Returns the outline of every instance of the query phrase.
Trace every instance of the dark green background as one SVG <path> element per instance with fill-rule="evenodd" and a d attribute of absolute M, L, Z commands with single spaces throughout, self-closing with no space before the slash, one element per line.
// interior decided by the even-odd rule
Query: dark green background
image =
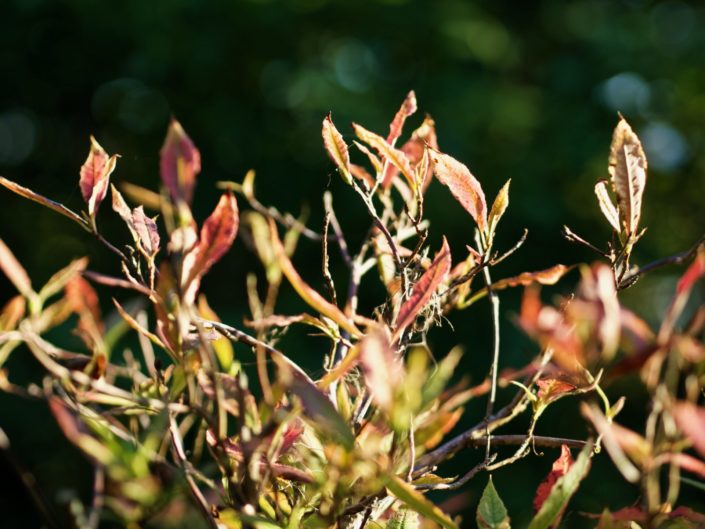
<path fill-rule="evenodd" d="M 610 229 L 600 214 L 592 190 L 596 180 L 604 177 L 611 132 L 621 110 L 641 137 L 651 164 L 642 219 L 649 231 L 634 255 L 640 263 L 685 249 L 705 231 L 705 32 L 705 10 L 699 2 L 601 1 L 336 1 L 314 0 L 267 1 L 129 0 L 114 3 L 91 0 L 3 0 L 0 9 L 0 173 L 77 210 L 82 207 L 77 172 L 88 150 L 88 136 L 93 133 L 108 151 L 122 154 L 113 180 L 158 187 L 158 154 L 170 114 L 177 116 L 202 152 L 203 164 L 194 209 L 198 220 L 206 216 L 218 198 L 213 184 L 220 179 L 240 180 L 248 168 L 256 168 L 258 192 L 263 202 L 297 213 L 304 204 L 311 209 L 310 225 L 321 228 L 321 191 L 333 189 L 338 214 L 354 246 L 368 226 L 362 207 L 336 175 L 321 146 L 320 124 L 327 111 L 349 141 L 351 120 L 383 134 L 408 89 L 416 89 L 420 111 L 409 123 L 416 127 L 425 111 L 435 117 L 441 149 L 466 163 L 482 183 L 490 201 L 507 178 L 512 178 L 511 206 L 500 228 L 499 247 L 509 247 L 525 227 L 531 232 L 524 248 L 495 272 L 495 276 L 594 259 L 593 255 L 562 240 L 559 230 L 564 223 L 595 242 L 608 240 Z M 38 285 L 75 256 L 90 255 L 92 269 L 115 274 L 119 269 L 111 256 L 67 220 L 0 189 L 0 235 L 15 252 Z M 52 503 L 64 488 L 76 488 L 85 495 L 91 475 L 78 453 L 67 445 L 41 404 L 1 395 L 0 424 Z M 489 323 L 485 304 L 452 318 L 454 336 L 447 325 L 429 337 L 440 355 L 459 342 L 468 353 L 462 369 L 478 381 L 488 367 Z M 212 304 L 225 320 L 239 323 L 244 315 L 244 273 L 257 264 L 240 241 L 203 282 Z M 528 519 L 532 494 L 556 454 L 550 452 L 496 473 L 495 482 L 519 528 Z M 473 236 L 470 219 L 443 188 L 433 183 L 426 202 L 434 246 L 448 233 L 456 259 Z M 603 456 L 573 508 L 586 511 L 620 507 L 636 499 L 636 490 L 624 485 Z M 678 270 L 670 269 L 644 280 L 624 296 L 627 303 L 652 322 L 667 304 Z M 35 527 L 39 523 L 31 505 L 7 467 L 1 467 L 15 490 L 0 497 L 3 527 Z M 522 365 L 535 350 L 510 323 L 518 303 L 517 293 L 506 294 L 503 365 Z M 573 402 L 542 418 L 538 433 L 586 435 Z M 294 335 L 288 340 L 294 357 L 315 369 L 326 350 L 322 342 Z M 295 259 L 311 283 L 320 288 L 320 248 L 303 241 Z M 11 379 L 36 379 L 39 371 L 20 349 L 9 364 Z M 111 240 L 127 242 L 126 233 L 105 204 L 98 220 Z M 630 393 L 624 420 L 639 425 L 645 405 L 632 384 L 624 386 Z M 473 511 L 487 477 L 481 475 L 465 488 L 458 502 Z M 459 458 L 449 473 L 471 467 L 480 455 Z M 367 309 L 379 301 L 379 288 L 362 297 Z M 302 310 L 285 290 L 283 304 L 287 310 Z M 468 415 L 481 417 L 484 403 L 472 404 Z M 2 302 L 12 295 L 11 286 L 2 278 Z M 339 263 L 333 264 L 342 294 L 344 275 Z M 683 488 L 684 499 L 695 497 L 693 489 Z M 575 514 L 568 525 L 579 526 Z"/>

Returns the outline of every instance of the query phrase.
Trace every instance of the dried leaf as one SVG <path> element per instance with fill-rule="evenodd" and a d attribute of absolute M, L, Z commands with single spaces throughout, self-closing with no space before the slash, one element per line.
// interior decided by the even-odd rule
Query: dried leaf
<path fill-rule="evenodd" d="M 477 508 L 476 517 L 477 526 L 481 529 L 510 529 L 510 519 L 505 506 L 498 494 L 493 484 L 491 476 L 484 490 Z"/>
<path fill-rule="evenodd" d="M 553 464 L 552 468 L 545 480 L 541 483 L 537 489 L 535 497 L 533 501 L 534 512 L 538 512 L 546 501 L 558 479 L 566 474 L 570 468 L 574 463 L 569 447 L 566 445 L 561 445 L 561 454 Z"/>
<path fill-rule="evenodd" d="M 88 206 L 88 212 L 91 217 L 95 217 L 99 207 L 107 193 L 110 175 L 114 171 L 118 155 L 109 156 L 93 136 L 90 136 L 91 147 L 86 160 L 80 170 L 80 186 L 83 198 Z"/>
<path fill-rule="evenodd" d="M 379 408 L 387 412 L 391 411 L 394 401 L 395 392 L 404 378 L 404 370 L 399 358 L 393 347 L 389 336 L 382 327 L 376 327 L 369 331 L 358 344 L 359 352 L 359 362 L 363 372 L 366 385 L 372 397 Z"/>
<path fill-rule="evenodd" d="M 406 118 L 414 114 L 417 109 L 417 104 L 415 92 L 412 90 L 407 95 L 400 108 L 397 112 L 393 120 L 390 124 L 390 132 L 386 140 L 391 146 L 393 146 L 402 133 L 403 128 Z"/>
<path fill-rule="evenodd" d="M 372 132 L 357 124 L 353 123 L 353 127 L 355 132 L 358 137 L 376 150 L 379 155 L 383 157 L 400 171 L 406 179 L 408 183 L 412 188 L 416 189 L 416 182 L 414 174 L 409 161 L 405 154 L 401 151 L 393 147 L 382 137 Z"/>
<path fill-rule="evenodd" d="M 574 267 L 559 264 L 550 268 L 535 272 L 526 272 L 514 277 L 502 279 L 492 285 L 492 290 L 501 290 L 508 287 L 527 286 L 536 283 L 544 285 L 554 285 L 567 273 Z"/>
<path fill-rule="evenodd" d="M 458 526 L 444 513 L 420 492 L 416 490 L 413 486 L 397 477 L 392 475 L 386 485 L 389 492 L 409 508 L 417 512 L 423 517 L 435 522 L 446 529 L 458 529 Z"/>
<path fill-rule="evenodd" d="M 473 218 L 481 232 L 486 233 L 487 227 L 487 207 L 484 193 L 480 184 L 465 165 L 449 156 L 431 149 L 430 155 L 436 177 L 444 185 L 448 187 L 454 197 Z"/>
<path fill-rule="evenodd" d="M 342 136 L 333 123 L 331 117 L 330 113 L 323 119 L 322 132 L 323 142 L 329 157 L 337 166 L 341 176 L 348 185 L 352 185 L 352 179 L 350 167 L 350 159 L 347 145 Z"/>
<path fill-rule="evenodd" d="M 174 202 L 182 201 L 190 205 L 192 198 L 197 176 L 201 169 L 200 153 L 193 143 L 190 137 L 186 134 L 181 125 L 176 119 L 172 119 L 163 145 L 160 154 L 160 169 L 162 181 Z"/>
<path fill-rule="evenodd" d="M 301 298 L 309 305 L 323 315 L 332 320 L 354 336 L 360 336 L 362 333 L 357 328 L 338 307 L 328 301 L 303 280 L 287 255 L 277 232 L 277 228 L 273 221 L 270 221 L 270 236 L 274 253 L 284 274 Z"/>
<path fill-rule="evenodd" d="M 673 411 L 676 423 L 684 436 L 692 442 L 695 450 L 705 459 L 705 408 L 696 406 L 695 404 L 688 402 L 682 401 L 675 404 Z"/>
<path fill-rule="evenodd" d="M 622 116 L 614 131 L 609 158 L 609 171 L 614 191 L 617 197 L 619 213 L 627 236 L 636 235 L 640 218 L 643 194 L 646 182 L 647 161 L 640 140 L 623 117 Z"/>
<path fill-rule="evenodd" d="M 3 241 L 0 238 L 0 268 L 5 274 L 15 287 L 24 297 L 29 298 L 34 294 L 29 276 L 26 271 Z"/>
<path fill-rule="evenodd" d="M 451 268 L 451 259 L 450 250 L 447 241 L 444 236 L 441 249 L 436 255 L 432 264 L 424 273 L 414 286 L 410 296 L 402 305 L 399 311 L 394 337 L 395 342 L 398 339 L 406 328 L 413 323 L 416 317 L 423 309 L 439 287 L 446 279 Z"/>
<path fill-rule="evenodd" d="M 89 229 L 85 220 L 78 215 L 61 204 L 36 193 L 33 191 L 7 179 L 1 176 L 0 177 L 0 184 L 17 194 L 47 207 L 59 213 L 76 222 L 85 229 Z"/>
<path fill-rule="evenodd" d="M 602 180 L 597 182 L 594 189 L 600 208 L 604 216 L 617 233 L 621 232 L 619 218 L 619 214 L 609 194 L 607 187 L 607 181 Z"/>
<path fill-rule="evenodd" d="M 238 231 L 239 219 L 237 203 L 233 194 L 226 191 L 221 197 L 215 209 L 203 224 L 198 242 L 184 257 L 182 276 L 182 286 L 185 290 L 184 299 L 188 302 L 192 302 L 199 287 L 201 279 L 216 262 L 230 249 Z"/>

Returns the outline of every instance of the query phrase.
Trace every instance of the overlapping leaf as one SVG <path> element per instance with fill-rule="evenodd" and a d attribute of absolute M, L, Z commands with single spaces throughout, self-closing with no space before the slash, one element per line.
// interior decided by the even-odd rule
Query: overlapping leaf
<path fill-rule="evenodd" d="M 380 156 L 384 157 L 385 159 L 400 171 L 412 188 L 416 188 L 416 182 L 414 174 L 409 161 L 404 152 L 393 147 L 382 137 L 372 132 L 357 124 L 353 123 L 353 127 L 355 132 L 358 137 L 376 150 Z"/>
<path fill-rule="evenodd" d="M 88 207 L 88 212 L 91 217 L 95 217 L 99 207 L 107 193 L 110 175 L 114 171 L 117 159 L 117 155 L 110 156 L 102 147 L 93 136 L 90 136 L 91 147 L 86 160 L 80 170 L 80 178 L 79 182 L 82 195 Z"/>
<path fill-rule="evenodd" d="M 341 176 L 347 184 L 352 184 L 350 160 L 348 148 L 342 136 L 333 123 L 329 113 L 323 120 L 322 129 L 322 135 L 325 148 L 331 160 L 336 164 Z"/>

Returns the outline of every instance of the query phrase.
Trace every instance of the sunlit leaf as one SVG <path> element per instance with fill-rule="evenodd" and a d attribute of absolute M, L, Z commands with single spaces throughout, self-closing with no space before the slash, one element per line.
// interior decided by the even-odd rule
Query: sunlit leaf
<path fill-rule="evenodd" d="M 84 219 L 58 202 L 53 201 L 1 176 L 0 177 L 0 184 L 17 194 L 47 207 L 65 216 L 81 225 L 84 229 L 88 229 L 88 225 Z"/>
<path fill-rule="evenodd" d="M 0 238 L 0 267 L 7 277 L 21 294 L 28 298 L 33 295 L 33 291 L 30 279 L 26 271 L 16 258 L 12 252 Z"/>
<path fill-rule="evenodd" d="M 413 486 L 407 483 L 396 476 L 392 476 L 386 484 L 388 491 L 409 508 L 414 511 L 418 512 L 421 516 L 437 523 L 447 529 L 458 529 L 458 526 L 444 513 L 420 492 L 416 490 Z"/>
<path fill-rule="evenodd" d="M 201 162 L 200 153 L 182 127 L 176 119 L 172 119 L 163 145 L 160 154 L 160 169 L 162 182 L 169 192 L 173 202 L 183 201 L 187 204 L 191 203 L 197 176 L 201 169 Z"/>
<path fill-rule="evenodd" d="M 673 413 L 677 424 L 681 431 L 692 443 L 697 452 L 705 459 L 705 408 L 701 407 L 689 402 L 681 401 L 674 405 Z"/>
<path fill-rule="evenodd" d="M 491 476 L 490 477 L 479 502 L 476 514 L 476 520 L 477 524 L 480 529 L 510 529 L 510 519 L 507 511 L 493 484 Z"/>
<path fill-rule="evenodd" d="M 555 528 L 559 524 L 568 503 L 577 490 L 581 481 L 585 478 L 590 468 L 591 456 L 593 446 L 589 442 L 582 450 L 573 464 L 569 464 L 566 473 L 559 477 L 551 488 L 548 496 L 529 525 L 529 529 L 547 529 L 551 527 Z M 568 463 L 564 461 L 559 464 L 564 465 Z"/>
<path fill-rule="evenodd" d="M 619 214 L 609 194 L 607 187 L 607 181 L 602 180 L 597 182 L 594 189 L 598 202 L 600 208 L 604 216 L 616 232 L 621 232 L 619 217 Z"/>
<path fill-rule="evenodd" d="M 366 385 L 376 404 L 383 410 L 389 412 L 392 407 L 395 392 L 404 377 L 404 372 L 399 356 L 392 346 L 389 336 L 381 326 L 369 331 L 359 343 L 359 360 L 364 376 Z"/>
<path fill-rule="evenodd" d="M 498 193 L 491 208 L 488 220 L 489 226 L 490 240 L 494 235 L 497 225 L 504 214 L 509 204 L 509 187 L 511 182 L 511 178 L 503 186 Z"/>
<path fill-rule="evenodd" d="M 411 137 L 400 149 L 405 153 L 411 164 L 412 168 L 418 168 L 418 165 L 423 161 L 425 151 L 429 148 L 434 150 L 438 150 L 438 145 L 435 128 L 435 122 L 430 116 L 426 116 L 422 124 L 413 132 Z M 425 171 L 424 167 L 425 174 L 425 178 L 422 183 L 422 190 L 426 189 L 430 183 L 431 179 L 432 171 Z M 391 182 L 391 174 L 389 180 L 385 180 L 384 187 L 387 188 Z"/>
<path fill-rule="evenodd" d="M 401 151 L 393 147 L 382 137 L 372 132 L 357 124 L 353 123 L 353 127 L 355 132 L 358 137 L 376 150 L 378 154 L 387 160 L 401 172 L 406 179 L 408 183 L 412 188 L 416 188 L 416 182 L 414 174 L 409 161 L 405 154 Z"/>
<path fill-rule="evenodd" d="M 407 118 L 415 113 L 417 109 L 417 104 L 415 92 L 413 90 L 408 93 L 401 106 L 390 125 L 390 132 L 386 140 L 389 144 L 393 146 L 398 138 L 399 138 L 402 132 L 404 124 Z"/>
<path fill-rule="evenodd" d="M 270 220 L 270 235 L 273 249 L 283 272 L 300 297 L 309 305 L 320 313 L 337 323 L 341 327 L 355 336 L 360 336 L 362 333 L 357 328 L 338 307 L 328 301 L 303 280 L 287 255 L 278 234 L 276 225 Z"/>
<path fill-rule="evenodd" d="M 224 372 L 229 372 L 233 363 L 234 356 L 234 352 L 232 344 L 228 338 L 222 336 L 210 342 Z M 220 322 L 220 320 L 215 312 L 211 308 L 204 294 L 201 294 L 198 299 L 198 310 L 201 317 L 213 321 Z"/>
<path fill-rule="evenodd" d="M 90 136 L 91 145 L 90 150 L 86 160 L 80 170 L 80 187 L 84 200 L 88 206 L 88 212 L 91 217 L 95 217 L 99 207 L 107 193 L 110 175 L 114 171 L 118 155 L 109 156 L 107 152 L 102 148 L 95 138 Z"/>
<path fill-rule="evenodd" d="M 444 236 L 441 249 L 436 255 L 431 265 L 424 273 L 414 286 L 410 296 L 401 306 L 398 314 L 395 332 L 395 340 L 399 338 L 405 329 L 412 324 L 418 314 L 423 309 L 439 287 L 445 280 L 451 268 L 451 259 L 450 250 L 447 241 Z"/>
<path fill-rule="evenodd" d="M 166 347 L 163 343 L 160 338 L 146 329 L 131 315 L 113 298 L 113 302 L 119 313 L 122 317 L 132 329 L 146 337 L 156 345 L 166 350 Z"/>
<path fill-rule="evenodd" d="M 67 283 L 73 279 L 78 274 L 84 271 L 88 263 L 88 257 L 84 257 L 73 261 L 67 266 L 55 273 L 40 290 L 39 295 L 40 299 L 44 301 L 63 290 Z"/>
<path fill-rule="evenodd" d="M 559 264 L 550 268 L 535 272 L 525 272 L 517 276 L 502 279 L 492 284 L 492 290 L 501 290 L 508 287 L 527 286 L 536 283 L 544 285 L 554 285 L 567 273 L 574 267 Z"/>
<path fill-rule="evenodd" d="M 25 297 L 21 295 L 17 295 L 10 299 L 4 306 L 0 312 L 0 331 L 8 331 L 16 328 L 17 325 L 24 315 L 26 310 L 27 303 Z"/>
<path fill-rule="evenodd" d="M 610 149 L 609 162 L 609 171 L 613 187 L 617 197 L 619 213 L 627 236 L 636 235 L 641 213 L 642 199 L 646 182 L 647 161 L 640 140 L 622 116 L 615 128 Z"/>
<path fill-rule="evenodd" d="M 467 212 L 472 216 L 481 232 L 485 233 L 487 228 L 487 208 L 485 196 L 479 181 L 475 178 L 466 166 L 450 156 L 431 150 L 430 155 L 436 177 L 442 184 L 448 187 L 451 193 Z"/>
<path fill-rule="evenodd" d="M 350 185 L 352 184 L 352 178 L 350 168 L 350 159 L 347 145 L 342 136 L 333 123 L 330 113 L 323 119 L 322 134 L 324 145 L 329 157 L 336 165 L 343 180 Z"/>

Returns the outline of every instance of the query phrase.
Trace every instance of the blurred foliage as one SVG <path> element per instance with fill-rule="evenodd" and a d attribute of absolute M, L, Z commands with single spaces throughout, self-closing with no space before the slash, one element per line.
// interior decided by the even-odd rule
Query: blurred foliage
<path fill-rule="evenodd" d="M 594 256 L 560 238 L 563 222 L 590 240 L 605 240 L 609 234 L 592 195 L 596 178 L 606 177 L 610 133 L 621 111 L 641 137 L 651 165 L 642 221 L 649 229 L 633 259 L 638 263 L 686 249 L 705 229 L 705 54 L 705 8 L 699 2 L 624 0 L 504 2 L 445 0 L 381 0 L 364 2 L 312 0 L 268 1 L 129 0 L 108 4 L 94 0 L 3 0 L 0 11 L 0 173 L 79 210 L 81 199 L 76 177 L 93 133 L 109 152 L 126 153 L 113 179 L 154 187 L 158 179 L 158 153 L 170 114 L 178 117 L 204 155 L 195 215 L 202 220 L 215 202 L 217 179 L 239 180 L 250 167 L 258 171 L 258 197 L 286 211 L 309 207 L 311 224 L 320 228 L 322 207 L 318 198 L 325 187 L 342 187 L 320 143 L 320 119 L 332 109 L 341 130 L 353 118 L 372 130 L 383 130 L 409 88 L 416 89 L 422 110 L 435 117 L 441 149 L 468 164 L 490 196 L 511 176 L 513 204 L 507 215 L 517 232 L 499 234 L 498 247 L 512 245 L 522 225 L 529 229 L 529 243 L 507 266 L 507 274 L 564 262 L 590 261 Z M 39 284 L 71 259 L 89 254 L 93 269 L 109 272 L 116 266 L 110 256 L 62 218 L 3 192 L 0 222 L 3 237 Z M 83 461 L 46 419 L 46 410 L 33 403 L 1 395 L 0 421 L 20 456 L 52 499 L 82 483 Z M 253 269 L 254 258 L 238 243 L 203 283 L 221 317 L 239 322 L 244 312 L 244 269 Z M 427 216 L 433 220 L 436 234 L 445 233 L 458 245 L 472 238 L 468 216 L 436 185 L 427 194 Z M 671 294 L 678 270 L 667 269 L 632 288 L 623 299 L 652 321 L 661 316 Z M 488 367 L 473 361 L 473 352 L 483 352 L 489 343 L 486 307 L 473 307 L 474 327 L 455 321 L 455 342 L 438 344 L 442 351 L 457 343 L 470 344 L 465 367 L 477 379 Z M 611 486 L 614 471 L 598 461 L 585 486 L 584 511 L 630 497 L 631 492 Z M 550 468 L 551 461 L 535 457 L 494 476 L 502 491 Z M 350 239 L 361 238 L 363 207 L 341 201 L 336 205 Z M 3 496 L 1 511 L 31 518 L 31 504 L 16 484 L 16 496 Z M 508 362 L 527 357 L 528 342 L 506 325 Z M 318 272 L 317 252 L 304 249 L 300 269 Z M 470 484 L 461 504 L 474 507 L 482 491 L 481 484 Z M 504 493 L 508 510 L 519 513 L 528 496 Z M 581 420 L 557 413 L 546 417 L 581 432 Z M 105 220 L 104 232 L 125 237 L 117 221 Z M 30 380 L 38 370 L 30 363 L 18 366 Z M 509 296 L 502 310 L 516 312 L 517 300 Z M 2 282 L 2 300 L 10 298 L 11 286 Z M 639 394 L 624 409 L 640 410 Z"/>

